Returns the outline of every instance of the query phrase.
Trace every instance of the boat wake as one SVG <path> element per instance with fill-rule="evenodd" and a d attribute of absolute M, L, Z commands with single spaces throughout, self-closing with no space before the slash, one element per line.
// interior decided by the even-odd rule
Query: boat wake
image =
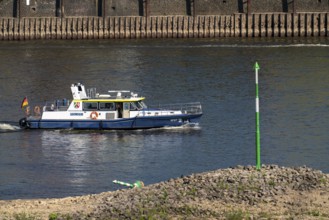
<path fill-rule="evenodd" d="M 201 129 L 201 125 L 200 127 L 199 123 L 189 123 L 181 126 L 177 126 L 167 127 L 160 128 L 158 129 L 171 130 L 179 130 L 183 129 L 186 130 L 190 129 L 195 130 L 199 130 Z"/>
<path fill-rule="evenodd" d="M 2 122 L 0 122 L 0 133 L 11 132 L 22 130 L 23 129 L 18 126 L 13 124 Z"/>

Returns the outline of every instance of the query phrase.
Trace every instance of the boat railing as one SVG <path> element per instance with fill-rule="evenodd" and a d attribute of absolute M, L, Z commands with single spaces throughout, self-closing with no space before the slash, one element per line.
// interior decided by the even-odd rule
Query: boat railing
<path fill-rule="evenodd" d="M 58 100 L 50 102 L 46 102 L 46 103 L 43 108 L 43 111 L 67 111 L 69 107 L 69 100 L 64 99 L 62 100 Z"/>
<path fill-rule="evenodd" d="M 192 102 L 194 103 L 190 103 L 172 104 L 164 104 L 154 105 L 148 106 L 148 109 L 153 109 L 161 111 L 166 111 L 171 110 L 176 111 L 180 111 L 184 114 L 202 114 L 202 107 L 200 102 Z"/>
<path fill-rule="evenodd" d="M 87 89 L 87 96 L 90 98 L 95 98 L 97 93 L 96 92 L 96 88 L 91 88 Z"/>

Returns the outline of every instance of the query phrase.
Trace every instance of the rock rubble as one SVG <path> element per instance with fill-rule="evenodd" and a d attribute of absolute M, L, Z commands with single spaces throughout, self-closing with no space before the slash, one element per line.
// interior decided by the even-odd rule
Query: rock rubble
<path fill-rule="evenodd" d="M 211 209 L 204 209 L 192 204 L 200 204 L 206 201 L 211 204 L 211 202 L 219 201 L 224 204 L 244 204 L 252 206 L 256 206 L 260 203 L 265 203 L 275 206 L 277 203 L 277 196 L 286 194 L 291 191 L 299 192 L 310 191 L 316 189 L 323 189 L 328 186 L 328 175 L 324 174 L 320 171 L 305 167 L 287 168 L 274 165 L 263 166 L 259 172 L 252 166 L 239 166 L 232 168 L 219 170 L 198 174 L 194 174 L 152 185 L 142 189 L 123 190 L 114 193 L 108 197 L 103 198 L 102 206 L 95 209 L 88 216 L 88 218 L 103 219 L 108 217 L 120 219 L 127 219 L 159 215 L 156 217 L 167 216 L 180 216 L 207 217 L 219 217 L 222 213 L 217 213 Z"/>
<path fill-rule="evenodd" d="M 0 203 L 0 214 L 12 208 L 12 212 L 6 212 L 6 219 L 12 219 L 13 214 L 26 209 L 19 208 L 29 206 L 28 213 L 34 213 L 42 219 L 49 219 L 49 214 L 54 219 L 174 219 L 230 219 L 230 215 L 238 219 L 284 219 L 288 218 L 297 219 L 329 219 L 329 175 L 307 167 L 280 167 L 276 165 L 263 165 L 261 170 L 257 171 L 254 166 L 241 166 L 186 176 L 147 186 L 143 188 L 127 189 L 86 196 L 32 201 Z"/>

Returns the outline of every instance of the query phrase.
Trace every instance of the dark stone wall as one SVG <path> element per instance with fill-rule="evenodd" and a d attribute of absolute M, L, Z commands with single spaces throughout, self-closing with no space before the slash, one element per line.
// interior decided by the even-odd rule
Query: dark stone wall
<path fill-rule="evenodd" d="M 64 16 L 98 16 L 99 14 L 99 5 L 100 1 L 96 0 L 62 0 L 62 2 L 64 9 Z M 41 0 L 44 1 L 54 1 L 52 0 Z"/>
<path fill-rule="evenodd" d="M 182 0 L 149 0 L 147 7 L 148 11 L 148 15 L 153 16 L 158 16 L 165 15 L 163 16 L 170 15 L 187 15 L 187 2 L 189 2 L 190 1 Z"/>
<path fill-rule="evenodd" d="M 14 8 L 17 8 L 13 6 L 15 5 L 14 4 L 12 0 L 4 0 L 0 1 L 0 17 L 13 17 L 13 15 L 16 15 L 16 12 L 14 12 Z"/>
<path fill-rule="evenodd" d="M 245 0 L 240 0 L 242 1 L 234 0 L 194 0 L 195 4 L 195 14 L 198 15 L 206 15 L 231 14 L 238 13 L 239 11 L 239 5 L 242 6 L 243 2 L 247 1 Z"/>
<path fill-rule="evenodd" d="M 17 6 L 18 10 L 17 14 L 21 17 L 49 17 L 56 16 L 56 8 L 58 1 L 46 1 L 34 0 L 30 0 L 30 4 L 28 5 L 26 4 L 26 0 L 19 0 L 19 1 L 16 6 Z"/>
<path fill-rule="evenodd" d="M 105 4 L 105 8 L 103 9 L 106 16 L 143 16 L 144 12 L 143 4 L 144 0 L 106 0 L 101 2 Z"/>
<path fill-rule="evenodd" d="M 249 9 L 251 13 L 272 12 L 284 12 L 284 5 L 286 1 L 290 1 L 289 2 L 292 0 L 251 0 L 250 7 Z M 247 12 L 248 10 L 247 4 L 244 4 L 243 8 L 243 12 Z"/>
<path fill-rule="evenodd" d="M 27 0 L 0 0 L 0 17 L 59 17 L 64 16 L 68 17 L 81 16 L 154 16 L 181 15 L 231 15 L 237 13 L 253 13 L 310 12 L 329 12 L 329 0 L 29 0 L 30 4 L 27 6 Z"/>
<path fill-rule="evenodd" d="M 275 12 L 293 12 L 294 10 L 297 12 L 328 12 L 329 10 L 329 0 L 251 0 L 251 6 L 250 8 L 252 13 Z M 247 9 L 247 7 L 245 3 L 244 5 L 244 11 L 248 10 Z"/>
<path fill-rule="evenodd" d="M 296 8 L 297 12 L 329 12 L 329 0 L 296 0 Z"/>

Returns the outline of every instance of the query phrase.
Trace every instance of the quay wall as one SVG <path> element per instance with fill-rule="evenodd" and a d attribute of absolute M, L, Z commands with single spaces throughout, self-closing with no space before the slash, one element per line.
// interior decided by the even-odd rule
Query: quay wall
<path fill-rule="evenodd" d="M 0 0 L 0 40 L 56 39 L 101 39 L 124 38 L 170 38 L 233 37 L 307 37 L 328 36 L 329 16 L 329 0 Z"/>
<path fill-rule="evenodd" d="M 66 17 L 62 18 L 54 17 L 14 18 L 0 18 L 0 40 L 23 40 L 46 39 L 123 39 L 146 38 L 207 38 L 230 37 L 328 37 L 329 13 L 264 13 L 244 14 L 225 15 L 185 16 L 116 16 L 101 18 L 103 17 Z"/>
<path fill-rule="evenodd" d="M 201 15 L 229 15 L 237 13 L 291 13 L 322 12 L 329 12 L 329 0 L 0 0 L 0 17 L 14 17 L 18 18 L 29 17 L 66 17 L 79 16 L 83 17 L 90 16 L 98 16 L 102 17 L 113 16 L 157 16 L 180 15 L 196 16 Z"/>

